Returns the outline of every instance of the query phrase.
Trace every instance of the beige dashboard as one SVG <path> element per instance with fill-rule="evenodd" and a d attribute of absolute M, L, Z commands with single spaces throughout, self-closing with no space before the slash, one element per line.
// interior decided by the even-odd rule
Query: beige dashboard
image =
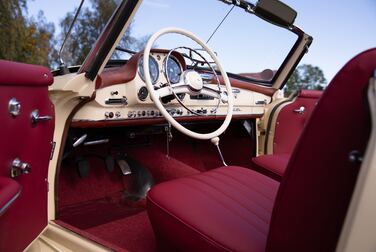
<path fill-rule="evenodd" d="M 139 69 L 141 54 L 133 56 L 131 60 L 123 67 L 116 69 L 112 69 L 101 76 L 99 84 L 96 91 L 95 99 L 84 105 L 75 115 L 72 122 L 73 125 L 89 126 L 98 123 L 114 123 L 121 124 L 134 123 L 140 120 L 148 120 L 163 119 L 163 117 L 154 104 L 147 92 L 145 84 Z M 192 95 L 186 94 L 182 100 L 188 108 L 200 114 L 200 116 L 195 115 L 185 109 L 174 99 L 164 105 L 171 115 L 178 119 L 189 121 L 210 119 L 217 118 L 223 118 L 227 112 L 227 105 L 221 102 L 217 110 L 218 100 L 204 95 Z M 266 104 L 270 103 L 271 99 L 270 95 L 263 94 L 255 91 L 237 87 L 233 87 L 234 101 L 233 118 L 240 117 L 244 118 L 259 117 L 263 115 Z M 159 50 L 151 54 L 157 63 L 159 74 L 155 84 L 157 86 L 162 85 L 168 81 L 163 71 L 166 52 Z M 206 86 L 214 89 L 218 88 L 218 84 L 211 84 L 210 81 L 204 81 Z M 183 72 L 185 68 L 185 62 L 182 62 L 182 57 L 176 57 Z M 143 92 L 141 96 L 139 92 Z"/>

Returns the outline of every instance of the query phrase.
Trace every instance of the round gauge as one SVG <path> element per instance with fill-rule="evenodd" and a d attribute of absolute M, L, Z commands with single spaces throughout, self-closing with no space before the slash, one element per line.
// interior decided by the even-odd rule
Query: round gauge
<path fill-rule="evenodd" d="M 170 82 L 170 83 L 174 84 L 179 82 L 180 81 L 180 77 L 182 73 L 181 67 L 178 61 L 173 57 L 169 57 L 167 60 L 167 67 L 165 61 L 164 66 L 166 66 L 165 73 L 167 76 Z"/>
<path fill-rule="evenodd" d="M 157 62 L 151 55 L 149 58 L 149 70 L 152 82 L 154 84 L 156 83 L 159 77 L 159 67 Z M 145 81 L 145 78 L 143 64 L 143 58 L 142 56 L 139 60 L 138 65 L 138 71 L 141 78 Z"/>

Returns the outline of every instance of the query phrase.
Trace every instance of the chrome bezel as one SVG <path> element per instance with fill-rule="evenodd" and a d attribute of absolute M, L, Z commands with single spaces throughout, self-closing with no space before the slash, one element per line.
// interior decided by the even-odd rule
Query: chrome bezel
<path fill-rule="evenodd" d="M 150 60 L 155 62 L 155 63 L 157 67 L 157 74 L 155 80 L 152 80 L 152 84 L 154 85 L 158 82 L 159 78 L 159 71 L 160 73 L 158 61 L 152 56 L 150 54 L 149 59 L 149 69 L 150 67 Z M 137 65 L 138 71 L 137 69 L 138 74 L 143 81 L 145 82 L 145 77 L 141 72 L 141 66 L 143 69 L 143 64 L 141 64 L 142 59 L 143 61 L 143 56 L 142 54 L 138 61 Z"/>
<path fill-rule="evenodd" d="M 164 58 L 162 66 L 162 69 L 163 73 L 167 81 L 168 80 L 172 83 L 170 84 L 175 84 L 179 82 L 180 80 L 176 82 L 172 82 L 170 78 L 167 75 L 167 68 L 166 70 L 167 65 L 166 62 L 168 58 L 168 55 Z M 176 65 L 178 65 L 181 72 L 180 75 L 184 74 L 183 73 L 183 68 L 181 63 L 180 62 L 175 56 L 171 55 L 169 57 L 170 58 L 178 64 Z"/>

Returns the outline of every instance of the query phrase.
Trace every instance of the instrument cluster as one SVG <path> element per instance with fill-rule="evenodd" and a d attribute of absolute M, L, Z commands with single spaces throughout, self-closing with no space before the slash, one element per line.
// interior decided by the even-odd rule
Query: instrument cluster
<path fill-rule="evenodd" d="M 172 55 L 171 54 L 168 58 L 167 55 L 168 54 L 152 53 L 149 58 L 149 71 L 153 85 L 157 88 L 161 87 L 169 82 L 172 84 L 178 83 L 183 72 L 183 67 L 177 58 Z M 144 63 L 143 56 L 141 56 L 138 61 L 138 73 L 141 79 L 145 82 L 145 74 L 143 65 Z M 162 75 L 165 78 L 161 78 Z"/>

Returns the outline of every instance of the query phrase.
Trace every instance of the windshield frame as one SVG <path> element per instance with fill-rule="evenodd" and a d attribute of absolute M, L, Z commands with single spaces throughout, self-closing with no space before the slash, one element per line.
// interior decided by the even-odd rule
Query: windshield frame
<path fill-rule="evenodd" d="M 121 37 L 125 30 L 125 26 L 131 17 L 132 18 L 143 0 L 123 0 L 113 14 L 104 29 L 97 41 L 85 60 L 78 73 L 85 73 L 85 77 L 93 81 L 94 81 L 97 75 L 103 70 L 104 66 L 109 60 L 108 56 L 112 54 L 116 47 L 119 37 Z M 233 78 L 253 84 L 261 85 L 267 87 L 273 87 L 282 88 L 287 80 L 294 70 L 304 55 L 307 51 L 313 40 L 313 38 L 296 26 L 292 25 L 287 28 L 265 21 L 282 29 L 286 29 L 291 32 L 295 33 L 298 37 L 294 44 L 271 80 L 259 80 L 228 72 L 228 75 Z M 242 4 L 249 2 L 242 0 Z M 249 12 L 251 16 L 253 13 Z M 253 6 L 250 2 L 249 5 Z M 227 2 L 223 4 L 228 4 Z M 286 72 L 286 67 L 288 71 Z"/>

